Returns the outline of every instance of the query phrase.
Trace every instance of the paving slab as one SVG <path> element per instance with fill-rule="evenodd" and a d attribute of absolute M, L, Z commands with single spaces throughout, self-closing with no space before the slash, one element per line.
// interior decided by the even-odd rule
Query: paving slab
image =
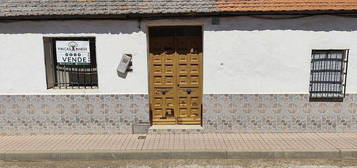
<path fill-rule="evenodd" d="M 31 161 L 42 160 L 112 160 L 135 159 L 268 159 L 285 158 L 298 159 L 302 158 L 307 159 L 357 159 L 357 133 L 252 133 L 230 134 L 214 134 L 126 134 L 104 135 L 30 135 L 8 136 L 0 136 L 0 160 L 6 161 L 21 160 Z"/>

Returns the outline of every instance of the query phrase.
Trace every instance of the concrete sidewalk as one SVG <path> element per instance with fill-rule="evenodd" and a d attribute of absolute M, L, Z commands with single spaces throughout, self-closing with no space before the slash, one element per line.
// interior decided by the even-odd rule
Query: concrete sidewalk
<path fill-rule="evenodd" d="M 106 160 L 129 159 L 240 159 L 247 158 L 251 159 L 260 158 L 319 158 L 324 159 L 329 158 L 338 159 L 357 158 L 357 133 L 243 133 L 239 134 L 153 134 L 97 135 L 52 135 L 6 136 L 0 136 L 0 160 L 75 160 Z"/>

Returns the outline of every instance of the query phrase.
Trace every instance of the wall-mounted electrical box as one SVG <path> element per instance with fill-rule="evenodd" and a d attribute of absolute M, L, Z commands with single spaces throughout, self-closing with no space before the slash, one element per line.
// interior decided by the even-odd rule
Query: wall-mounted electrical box
<path fill-rule="evenodd" d="M 132 68 L 132 54 L 124 54 L 122 57 L 122 58 L 117 68 L 117 72 L 119 77 L 126 78 L 127 74 L 127 73 L 132 71 L 131 66 Z"/>

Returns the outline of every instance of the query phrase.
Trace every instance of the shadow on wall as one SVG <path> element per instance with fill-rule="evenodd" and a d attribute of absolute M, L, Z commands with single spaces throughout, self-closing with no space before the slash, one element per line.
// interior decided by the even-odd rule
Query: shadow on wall
<path fill-rule="evenodd" d="M 194 23 L 201 23 L 205 24 L 204 31 L 227 31 L 238 30 L 245 31 L 268 30 L 290 30 L 313 31 L 357 31 L 357 18 L 342 16 L 320 15 L 318 16 L 308 16 L 302 17 L 290 16 L 283 16 L 283 19 L 269 19 L 271 16 L 256 17 L 252 16 L 228 17 L 220 17 L 220 25 L 212 25 L 210 19 L 198 18 Z M 93 33 L 94 34 L 130 34 L 145 30 L 145 25 L 136 20 L 72 20 L 64 21 L 59 20 L 55 21 L 25 21 L 1 22 L 0 27 L 0 34 L 21 34 L 25 33 L 56 34 L 60 33 L 69 34 Z M 183 19 L 184 20 L 177 19 L 173 20 L 167 19 L 164 21 L 160 20 L 152 21 L 148 20 L 144 23 L 157 23 L 170 25 L 174 24 L 179 20 L 180 23 L 187 23 L 188 24 L 193 23 L 192 18 L 187 20 Z"/>
<path fill-rule="evenodd" d="M 220 25 L 213 25 L 211 24 L 204 29 L 207 31 L 224 31 L 239 30 L 244 31 L 267 30 L 290 30 L 313 31 L 357 31 L 357 17 L 336 16 L 326 15 L 320 15 L 318 16 L 302 16 L 304 17 L 288 16 L 280 17 L 280 19 L 275 18 L 271 16 L 258 16 L 256 17 L 252 16 L 232 17 L 220 18 Z"/>
<path fill-rule="evenodd" d="M 37 33 L 44 34 L 57 34 L 61 33 L 68 34 L 79 34 L 84 33 L 89 34 L 93 33 L 94 34 L 130 34 L 135 33 L 140 31 L 140 23 L 136 20 L 127 21 L 113 20 L 71 20 L 65 21 L 59 20 L 61 21 L 25 21 L 3 22 L 0 25 L 0 34 L 21 34 L 28 33 L 39 34 Z"/>

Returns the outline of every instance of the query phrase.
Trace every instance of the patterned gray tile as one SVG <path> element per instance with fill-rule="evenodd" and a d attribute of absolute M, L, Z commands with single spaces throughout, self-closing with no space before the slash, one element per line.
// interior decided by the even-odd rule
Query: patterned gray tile
<path fill-rule="evenodd" d="M 299 94 L 265 95 L 240 95 L 236 94 L 228 95 L 211 94 L 209 95 L 204 95 L 203 122 L 203 129 L 197 130 L 154 130 L 150 133 L 201 133 L 226 132 L 224 133 L 237 132 L 346 132 L 357 131 L 357 95 L 347 95 L 344 102 L 339 103 L 313 102 L 308 102 L 308 95 Z M 13 135 L 36 134 L 103 134 L 132 133 L 132 124 L 144 122 L 149 122 L 149 112 L 148 95 L 38 95 L 34 96 L 30 95 L 16 95 L 12 96 L 4 95 L 0 97 L 0 134 Z"/>

